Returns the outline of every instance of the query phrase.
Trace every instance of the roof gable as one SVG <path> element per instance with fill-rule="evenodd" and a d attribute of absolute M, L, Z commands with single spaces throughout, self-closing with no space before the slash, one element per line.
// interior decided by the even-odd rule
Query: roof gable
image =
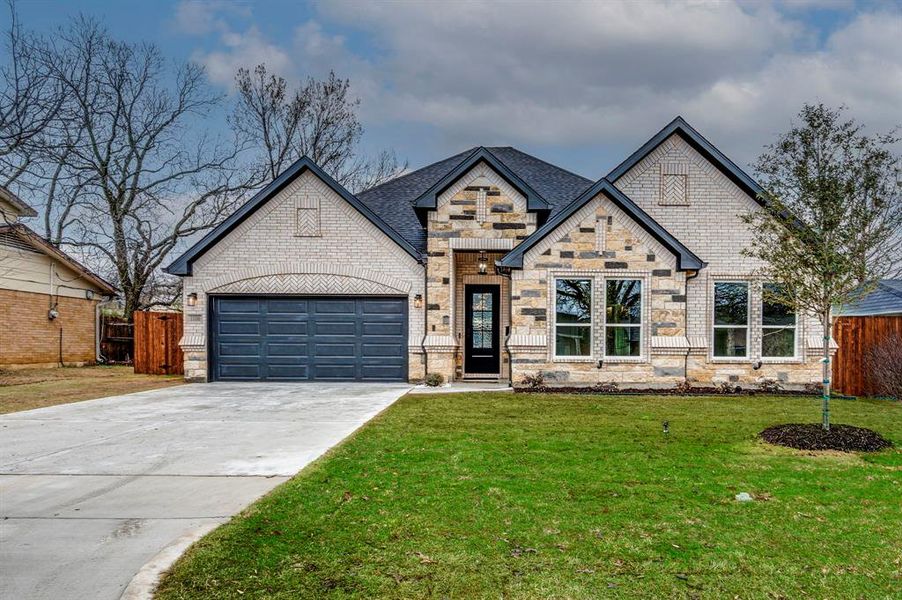
<path fill-rule="evenodd" d="M 8 205 L 11 210 L 0 210 L 1 217 L 3 212 L 12 213 L 15 218 L 22 217 L 33 217 L 37 216 L 37 212 L 30 206 L 23 201 L 5 187 L 0 186 L 0 209 L 2 209 L 2 204 Z"/>
<path fill-rule="evenodd" d="M 605 178 L 611 182 L 615 182 L 643 160 L 661 144 L 672 135 L 678 135 L 723 173 L 723 174 L 763 207 L 764 203 L 761 197 L 763 190 L 753 179 L 684 120 L 680 115 L 673 120 L 609 173 Z"/>
<path fill-rule="evenodd" d="M 529 184 L 497 158 L 488 148 L 478 147 L 454 168 L 443 176 L 413 202 L 414 206 L 418 209 L 435 209 L 440 195 L 479 163 L 485 163 L 500 175 L 508 183 L 526 198 L 527 204 L 527 210 L 549 210 L 551 207 L 547 200 Z"/>
<path fill-rule="evenodd" d="M 524 254 L 581 208 L 588 202 L 599 194 L 603 194 L 641 226 L 655 239 L 677 257 L 677 269 L 682 271 L 702 269 L 705 263 L 639 207 L 629 198 L 606 179 L 602 178 L 585 191 L 570 204 L 558 212 L 542 226 L 499 261 L 499 267 L 522 268 Z"/>
<path fill-rule="evenodd" d="M 332 190 L 355 208 L 398 245 L 416 259 L 421 260 L 421 253 L 393 229 L 379 216 L 315 164 L 312 160 L 305 156 L 294 163 L 225 220 L 164 269 L 169 274 L 184 276 L 191 276 L 193 262 L 227 235 L 252 214 L 289 185 L 294 180 L 308 170 L 319 178 Z"/>

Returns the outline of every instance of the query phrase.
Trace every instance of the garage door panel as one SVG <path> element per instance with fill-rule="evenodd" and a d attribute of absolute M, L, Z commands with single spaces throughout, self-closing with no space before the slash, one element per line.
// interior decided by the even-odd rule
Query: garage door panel
<path fill-rule="evenodd" d="M 309 380 L 309 367 L 306 365 L 291 365 L 269 364 L 267 368 L 269 379 L 291 380 Z"/>
<path fill-rule="evenodd" d="M 363 322 L 362 334 L 365 336 L 391 336 L 395 337 L 403 335 L 404 325 L 402 322 L 392 323 L 387 323 Z"/>
<path fill-rule="evenodd" d="M 407 377 L 407 298 L 356 297 L 348 298 L 324 297 L 296 297 L 275 298 L 253 297 L 214 297 L 211 325 L 213 354 L 211 373 L 214 379 L 357 380 L 404 381 Z"/>
<path fill-rule="evenodd" d="M 314 314 L 338 314 L 355 315 L 357 311 L 357 300 L 352 299 L 348 300 L 336 299 L 322 299 L 314 301 Z"/>
<path fill-rule="evenodd" d="M 240 321 L 220 321 L 218 330 L 220 334 L 235 335 L 244 335 L 259 336 L 261 330 L 259 321 L 252 321 L 242 320 Z"/>
<path fill-rule="evenodd" d="M 341 321 L 337 322 L 332 320 L 326 321 L 316 320 L 313 334 L 316 336 L 345 336 L 352 337 L 356 335 L 357 324 L 355 320 Z"/>
<path fill-rule="evenodd" d="M 309 323 L 305 321 L 289 322 L 280 319 L 276 321 L 272 320 L 267 321 L 266 326 L 266 332 L 270 335 L 296 335 L 307 336 L 309 329 Z"/>
<path fill-rule="evenodd" d="M 305 299 L 270 299 L 266 302 L 268 314 L 306 315 L 308 311 L 308 301 Z"/>

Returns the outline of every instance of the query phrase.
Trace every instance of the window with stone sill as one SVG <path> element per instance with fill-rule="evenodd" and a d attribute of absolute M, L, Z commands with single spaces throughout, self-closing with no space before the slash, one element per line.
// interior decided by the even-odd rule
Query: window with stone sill
<path fill-rule="evenodd" d="M 592 353 L 592 279 L 561 278 L 555 280 L 555 357 L 590 357 Z"/>
<path fill-rule="evenodd" d="M 748 358 L 749 306 L 749 283 L 740 281 L 722 281 L 715 283 L 714 289 L 713 342 L 713 357 L 718 358 Z"/>
<path fill-rule="evenodd" d="M 606 358 L 640 357 L 642 353 L 642 281 L 638 279 L 605 279 L 605 326 L 604 353 Z"/>

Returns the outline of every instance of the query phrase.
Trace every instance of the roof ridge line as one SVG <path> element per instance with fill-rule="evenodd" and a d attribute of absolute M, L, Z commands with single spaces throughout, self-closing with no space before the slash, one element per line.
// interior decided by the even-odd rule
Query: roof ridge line
<path fill-rule="evenodd" d="M 550 162 L 544 159 L 527 152 L 525 152 L 514 146 L 501 146 L 497 148 L 509 148 L 514 151 L 529 157 L 542 163 L 574 176 L 585 180 L 591 185 L 595 183 L 593 180 L 561 166 Z"/>
<path fill-rule="evenodd" d="M 378 189 L 390 183 L 394 183 L 411 176 L 417 173 L 446 161 L 460 154 L 465 154 L 464 160 L 474 151 L 478 149 L 481 146 L 476 146 L 469 149 L 423 166 L 407 173 L 405 173 L 359 192 L 356 195 L 367 193 Z"/>

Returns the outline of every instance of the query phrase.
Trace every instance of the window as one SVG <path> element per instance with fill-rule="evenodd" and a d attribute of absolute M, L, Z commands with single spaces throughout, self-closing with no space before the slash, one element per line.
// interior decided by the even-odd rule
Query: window
<path fill-rule="evenodd" d="M 608 279 L 606 283 L 605 342 L 605 355 L 611 357 L 637 357 L 641 355 L 642 282 L 638 279 Z"/>
<path fill-rule="evenodd" d="M 748 283 L 742 282 L 716 282 L 714 296 L 714 357 L 748 357 Z"/>
<path fill-rule="evenodd" d="M 592 285 L 590 279 L 556 279 L 555 284 L 555 356 L 562 357 L 568 357 L 591 356 L 592 340 Z"/>
<path fill-rule="evenodd" d="M 779 293 L 780 288 L 774 284 L 765 284 L 763 288 L 762 309 L 762 358 L 795 357 L 795 349 L 796 316 L 793 309 L 785 305 L 771 301 L 774 294 Z"/>

